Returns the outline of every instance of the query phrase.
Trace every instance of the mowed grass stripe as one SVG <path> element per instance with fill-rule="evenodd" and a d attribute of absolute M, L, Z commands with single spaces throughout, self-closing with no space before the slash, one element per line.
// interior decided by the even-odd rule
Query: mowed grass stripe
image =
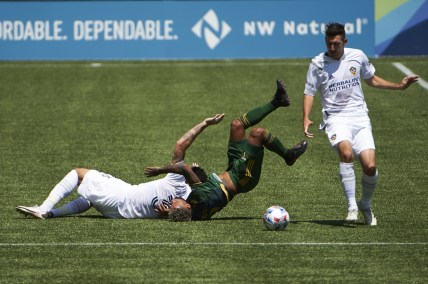
<path fill-rule="evenodd" d="M 306 242 L 298 243 L 262 243 L 264 242 L 256 243 L 230 243 L 210 242 L 192 243 L 180 242 L 182 243 L 176 242 L 151 243 L 147 242 L 139 243 L 138 242 L 132 243 L 114 243 L 109 242 L 105 243 L 1 243 L 0 246 L 12 246 L 29 246 L 27 247 L 36 246 L 192 246 L 196 245 L 201 246 L 423 246 L 428 245 L 428 243 L 424 242 L 419 243 L 411 242 L 413 243 L 397 242 L 370 242 L 372 243 L 354 242 L 347 243 L 345 242 L 322 242 L 318 243 L 314 242 L 304 243 Z"/>

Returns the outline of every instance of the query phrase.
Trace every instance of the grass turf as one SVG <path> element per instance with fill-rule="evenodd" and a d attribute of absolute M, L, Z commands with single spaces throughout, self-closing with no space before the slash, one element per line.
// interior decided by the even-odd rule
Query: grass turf
<path fill-rule="evenodd" d="M 337 175 L 337 158 L 323 134 L 312 128 L 316 136 L 310 140 L 307 153 L 292 167 L 286 167 L 281 159 L 266 151 L 261 183 L 252 192 L 238 196 L 211 221 L 177 224 L 162 220 L 111 220 L 103 218 L 93 209 L 79 216 L 47 220 L 25 219 L 13 210 L 15 206 L 41 203 L 56 183 L 74 167 L 96 168 L 134 184 L 151 180 L 143 176 L 143 167 L 168 163 L 173 145 L 180 135 L 208 115 L 226 112 L 225 122 L 206 130 L 196 141 L 186 156 L 187 162 L 197 161 L 209 171 L 220 172 L 225 169 L 229 120 L 270 99 L 275 91 L 275 78 L 284 78 L 293 106 L 275 111 L 261 123 L 281 139 L 286 146 L 292 146 L 303 138 L 301 118 L 301 101 L 309 59 L 297 60 L 106 62 L 97 67 L 89 62 L 0 62 L 0 159 L 1 200 L 0 283 L 59 282 L 153 283 L 162 282 L 220 283 L 265 282 L 275 283 L 294 282 L 345 282 L 360 283 L 399 282 L 426 283 L 428 279 L 427 262 L 428 242 L 426 186 L 428 182 L 427 171 L 426 131 L 428 91 L 416 85 L 405 91 L 387 91 L 364 87 L 374 131 L 380 177 L 374 201 L 374 209 L 380 225 L 372 229 L 359 223 L 352 227 L 343 222 L 346 210 Z M 424 78 L 428 80 L 428 58 L 383 58 L 373 60 L 378 75 L 397 82 L 404 76 L 392 66 L 392 62 L 401 62 Z M 290 212 L 292 223 L 284 232 L 271 232 L 264 229 L 261 220 L 262 211 L 273 204 L 283 205 Z M 321 120 L 319 97 L 311 117 L 317 126 Z M 357 177 L 362 176 L 360 167 L 356 166 Z M 362 183 L 357 178 L 358 194 Z"/>

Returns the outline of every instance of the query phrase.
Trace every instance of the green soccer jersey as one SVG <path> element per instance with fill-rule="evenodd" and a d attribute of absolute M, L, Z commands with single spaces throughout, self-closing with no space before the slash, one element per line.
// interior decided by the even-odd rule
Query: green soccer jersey
<path fill-rule="evenodd" d="M 192 220 L 205 220 L 210 218 L 214 214 L 220 210 L 227 205 L 228 199 L 225 191 L 223 191 L 224 187 L 221 181 L 215 173 L 213 173 L 208 176 L 207 180 L 203 183 L 192 187 L 192 191 L 187 199 L 192 208 Z"/>
<path fill-rule="evenodd" d="M 229 159 L 227 171 L 238 193 L 248 192 L 254 188 L 259 182 L 261 172 L 264 150 L 263 146 L 257 146 L 249 144 L 247 140 L 236 142 L 229 142 L 228 151 L 228 159 Z M 201 220 L 208 219 L 217 212 L 224 208 L 233 197 L 234 193 L 227 190 L 224 186 L 222 182 L 216 174 L 213 173 L 208 176 L 207 180 L 203 183 L 192 187 L 192 191 L 187 200 L 192 208 L 192 220 Z"/>

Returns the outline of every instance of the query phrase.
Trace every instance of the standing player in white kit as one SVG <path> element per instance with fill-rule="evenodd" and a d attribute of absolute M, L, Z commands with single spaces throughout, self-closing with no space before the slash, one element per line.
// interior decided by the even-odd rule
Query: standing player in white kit
<path fill-rule="evenodd" d="M 186 201 L 192 189 L 186 182 L 186 177 L 179 174 L 169 173 L 164 178 L 149 182 L 133 185 L 127 183 L 110 175 L 94 170 L 78 168 L 71 171 L 55 186 L 41 206 L 30 207 L 26 206 L 19 206 L 15 209 L 22 214 L 42 219 L 58 217 L 86 212 L 92 206 L 105 217 L 114 218 L 158 218 L 167 217 L 169 212 L 174 215 L 173 221 L 191 221 L 191 207 Z M 176 143 L 172 155 L 171 164 L 184 165 L 185 152 L 192 143 L 194 138 L 202 131 L 204 125 L 213 125 L 218 123 L 223 119 L 223 115 L 217 115 L 206 119 L 184 134 Z M 54 209 L 57 203 L 71 194 L 76 188 L 80 197 L 58 208 Z M 206 174 L 202 168 L 194 164 L 191 170 L 202 182 L 206 179 Z M 193 134 L 193 138 L 189 138 L 189 133 Z"/>
<path fill-rule="evenodd" d="M 342 188 L 347 201 L 348 213 L 346 220 L 354 223 L 358 218 L 358 209 L 362 212 L 367 225 L 373 226 L 377 225 L 377 221 L 373 214 L 371 207 L 371 201 L 378 179 L 375 152 L 375 146 L 367 107 L 362 90 L 361 77 L 371 87 L 394 90 L 403 90 L 418 80 L 417 76 L 404 77 L 399 83 L 393 83 L 375 75 L 375 69 L 366 56 L 360 49 L 345 48 L 347 41 L 344 26 L 338 23 L 331 23 L 326 26 L 325 37 L 327 52 L 324 52 L 313 58 L 308 70 L 303 99 L 303 125 L 305 137 L 312 138 L 313 134 L 307 130 L 314 123 L 309 119 L 316 92 L 320 93 L 322 105 L 323 122 L 319 129 L 324 129 L 332 147 L 337 151 L 340 160 L 339 171 Z M 354 154 L 361 163 L 363 172 L 362 181 L 362 197 L 357 205 L 356 196 L 356 188 L 354 168 Z"/>

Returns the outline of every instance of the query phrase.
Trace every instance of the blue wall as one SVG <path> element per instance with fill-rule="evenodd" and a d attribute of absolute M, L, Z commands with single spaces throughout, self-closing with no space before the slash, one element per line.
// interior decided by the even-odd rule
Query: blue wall
<path fill-rule="evenodd" d="M 350 46 L 363 49 L 369 56 L 374 56 L 374 0 L 330 0 L 326 5 L 326 1 L 312 0 L 288 1 L 94 1 L 0 2 L 0 60 L 44 60 L 81 59 L 85 60 L 102 59 L 209 59 L 232 58 L 283 58 L 312 57 L 325 49 L 322 31 L 324 24 L 333 21 L 345 23 Z"/>

